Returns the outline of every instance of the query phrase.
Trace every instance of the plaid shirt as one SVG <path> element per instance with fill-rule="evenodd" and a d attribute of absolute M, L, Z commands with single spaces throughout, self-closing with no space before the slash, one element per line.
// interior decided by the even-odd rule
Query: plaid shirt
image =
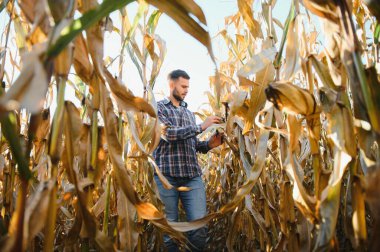
<path fill-rule="evenodd" d="M 202 132 L 201 126 L 196 124 L 195 118 L 194 114 L 187 109 L 187 103 L 182 101 L 179 107 L 174 106 L 172 102 L 166 98 L 163 100 L 158 102 L 158 116 L 161 123 L 165 129 L 158 146 L 153 153 L 153 155 L 158 166 L 164 175 L 175 177 L 189 177 L 189 178 L 201 175 L 201 170 L 197 158 L 196 152 L 207 153 L 210 149 L 207 141 L 199 141 L 196 136 L 197 135 Z"/>

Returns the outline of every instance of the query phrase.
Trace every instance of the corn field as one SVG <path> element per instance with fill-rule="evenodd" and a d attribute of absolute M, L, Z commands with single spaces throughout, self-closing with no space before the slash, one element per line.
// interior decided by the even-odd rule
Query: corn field
<path fill-rule="evenodd" d="M 208 225 L 207 251 L 380 251 L 380 245 L 380 60 L 379 56 L 380 18 L 380 4 L 375 0 L 292 0 L 287 19 L 283 24 L 272 13 L 276 0 L 237 0 L 238 12 L 225 18 L 225 27 L 216 34 L 208 34 L 204 11 L 192 0 L 138 1 L 138 11 L 132 15 L 126 11 L 130 0 L 2 0 L 0 6 L 0 12 L 7 14 L 7 24 L 2 31 L 0 59 L 1 94 L 0 99 L 0 251 L 164 251 L 163 234 L 168 234 L 186 250 L 186 232 Z M 160 172 L 151 154 L 160 141 L 161 127 L 158 119 L 154 86 L 164 60 L 167 51 L 165 39 L 155 32 L 161 15 L 168 15 L 186 32 L 206 47 L 215 67 L 215 76 L 210 76 L 209 107 L 195 113 L 202 120 L 211 115 L 222 116 L 225 122 L 208 128 L 199 138 L 206 139 L 217 131 L 224 133 L 224 143 L 207 154 L 199 155 L 207 194 L 208 216 L 192 222 L 168 222 L 153 177 L 156 172 L 166 188 L 173 187 Z M 143 97 L 135 96 L 128 87 L 129 78 L 123 75 L 126 59 L 131 59 L 139 73 Z M 118 33 L 120 53 L 115 59 L 104 54 L 105 32 Z M 228 50 L 228 60 L 220 61 L 212 49 L 211 36 L 223 40 Z M 64 95 L 68 88 L 73 89 L 81 105 L 77 106 Z M 109 15 L 116 12 L 119 20 L 112 20 Z"/>

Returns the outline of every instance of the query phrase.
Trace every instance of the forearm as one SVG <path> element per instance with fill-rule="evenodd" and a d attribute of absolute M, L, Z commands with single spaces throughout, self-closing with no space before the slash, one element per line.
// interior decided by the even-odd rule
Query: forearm
<path fill-rule="evenodd" d="M 183 127 L 179 127 L 167 126 L 165 130 L 164 131 L 164 136 L 166 137 L 167 141 L 171 141 L 184 140 L 193 137 L 202 132 L 200 125 L 188 125 L 190 126 Z"/>
<path fill-rule="evenodd" d="M 208 152 L 211 148 L 210 149 L 209 142 L 207 141 L 198 141 L 197 139 L 196 151 L 204 154 Z"/>

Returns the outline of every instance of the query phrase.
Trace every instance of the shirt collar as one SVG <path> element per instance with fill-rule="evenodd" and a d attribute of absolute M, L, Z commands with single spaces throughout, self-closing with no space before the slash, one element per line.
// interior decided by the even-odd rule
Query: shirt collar
<path fill-rule="evenodd" d="M 166 97 L 165 96 L 164 100 L 163 100 L 165 105 L 172 104 L 174 106 L 170 99 Z M 188 104 L 184 101 L 181 101 L 180 104 L 180 106 L 187 108 Z"/>

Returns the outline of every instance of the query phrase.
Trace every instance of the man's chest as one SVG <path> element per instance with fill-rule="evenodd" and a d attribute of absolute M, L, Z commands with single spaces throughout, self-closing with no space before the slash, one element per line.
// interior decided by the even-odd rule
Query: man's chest
<path fill-rule="evenodd" d="M 179 107 L 177 108 L 168 108 L 167 110 L 168 118 L 172 124 L 174 126 L 181 127 L 191 125 L 195 125 L 195 119 L 194 115 L 190 111 L 183 107 Z"/>

